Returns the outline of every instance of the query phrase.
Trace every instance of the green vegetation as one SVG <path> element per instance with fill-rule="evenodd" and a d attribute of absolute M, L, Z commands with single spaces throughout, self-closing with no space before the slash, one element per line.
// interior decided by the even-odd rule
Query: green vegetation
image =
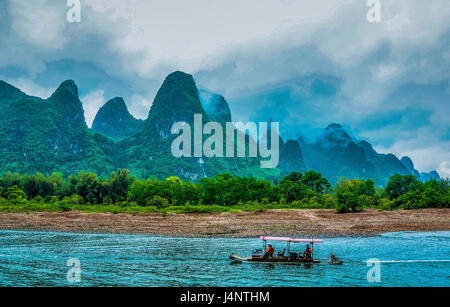
<path fill-rule="evenodd" d="M 99 110 L 92 125 L 92 130 L 103 134 L 117 140 L 134 136 L 140 133 L 144 124 L 144 121 L 134 118 L 129 112 L 123 98 L 117 97 L 110 100 L 102 107 Z"/>
<path fill-rule="evenodd" d="M 320 208 L 335 209 L 340 213 L 355 212 L 368 208 L 377 208 L 381 210 L 428 208 L 450 208 L 449 180 L 432 180 L 422 183 L 414 176 L 393 175 L 385 189 L 376 188 L 374 180 L 341 179 L 334 187 L 318 172 L 310 171 L 305 173 L 293 172 L 278 183 L 274 184 L 266 180 L 261 180 L 251 177 L 237 177 L 227 173 L 218 175 L 213 178 L 201 178 L 198 183 L 182 180 L 177 177 L 170 177 L 164 180 L 151 179 L 140 180 L 130 174 L 129 170 L 120 170 L 112 173 L 108 178 L 100 178 L 96 174 L 84 172 L 64 178 L 58 173 L 46 176 L 39 173 L 32 175 L 24 175 L 8 173 L 0 177 L 0 211 L 7 212 L 64 211 L 77 210 L 88 212 L 134 213 L 143 212 L 157 212 L 194 213 L 254 211 L 272 209 L 316 209 Z"/>

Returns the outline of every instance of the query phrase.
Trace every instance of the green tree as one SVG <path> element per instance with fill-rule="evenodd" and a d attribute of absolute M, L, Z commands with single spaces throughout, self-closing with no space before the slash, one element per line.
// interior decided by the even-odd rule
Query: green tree
<path fill-rule="evenodd" d="M 297 172 L 293 171 L 295 172 L 291 172 L 288 176 L 284 177 L 281 183 L 288 181 L 299 184 L 302 183 L 303 175 L 301 172 Z"/>
<path fill-rule="evenodd" d="M 107 194 L 111 198 L 114 203 L 126 200 L 128 190 L 134 179 L 130 174 L 129 170 L 123 169 L 125 170 L 119 169 L 116 175 L 115 171 L 111 175 L 110 188 Z"/>
<path fill-rule="evenodd" d="M 303 184 L 307 186 L 311 189 L 317 193 L 322 194 L 323 194 L 329 190 L 331 186 L 328 180 L 322 176 L 323 175 L 318 172 L 314 171 L 307 171 L 303 176 L 300 181 Z"/>
<path fill-rule="evenodd" d="M 12 186 L 13 187 L 8 188 L 7 193 L 6 195 L 8 200 L 15 204 L 17 204 L 26 201 L 27 197 L 26 193 L 22 190 L 16 185 Z"/>
<path fill-rule="evenodd" d="M 281 184 L 281 191 L 284 197 L 288 203 L 290 203 L 296 200 L 301 200 L 307 196 L 308 191 L 308 187 L 304 184 L 300 183 L 296 183 L 289 180 L 283 180 Z"/>
<path fill-rule="evenodd" d="M 359 202 L 360 201 L 359 196 L 363 195 L 361 192 L 363 191 L 363 187 L 365 183 L 364 181 L 355 179 L 351 180 L 343 178 L 338 183 L 336 187 L 336 196 L 338 199 L 338 204 L 337 211 L 340 213 L 344 213 L 352 211 L 355 212 L 359 211 L 363 208 Z"/>
<path fill-rule="evenodd" d="M 385 189 L 389 196 L 391 200 L 395 199 L 404 194 L 413 191 L 422 189 L 422 184 L 415 176 L 411 175 L 401 176 L 403 175 L 396 174 L 391 177 Z"/>

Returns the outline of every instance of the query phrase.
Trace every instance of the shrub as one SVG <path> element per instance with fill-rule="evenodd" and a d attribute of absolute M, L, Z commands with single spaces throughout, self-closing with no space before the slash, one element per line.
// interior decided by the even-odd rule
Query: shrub
<path fill-rule="evenodd" d="M 159 209 L 166 208 L 170 206 L 169 202 L 168 200 L 157 195 L 151 199 L 151 200 L 147 202 L 147 206 L 154 206 Z"/>
<path fill-rule="evenodd" d="M 23 202 L 27 200 L 27 196 L 24 191 L 22 191 L 17 185 L 11 186 L 13 187 L 8 188 L 6 195 L 7 199 L 13 203 L 16 204 Z"/>
<path fill-rule="evenodd" d="M 32 201 L 37 202 L 43 202 L 44 198 L 43 200 L 42 196 L 38 195 L 35 197 L 34 197 Z"/>
<path fill-rule="evenodd" d="M 392 210 L 393 208 L 393 201 L 391 201 L 387 198 L 381 198 L 378 203 L 378 209 L 381 210 Z"/>
<path fill-rule="evenodd" d="M 321 200 L 325 208 L 330 209 L 336 209 L 338 205 L 338 200 L 335 196 L 328 194 L 326 194 L 322 196 L 322 200 Z"/>

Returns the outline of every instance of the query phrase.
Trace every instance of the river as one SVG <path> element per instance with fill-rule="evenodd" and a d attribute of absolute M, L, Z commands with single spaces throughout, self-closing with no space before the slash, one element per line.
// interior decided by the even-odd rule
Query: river
<path fill-rule="evenodd" d="M 227 257 L 232 253 L 249 256 L 253 249 L 262 247 L 259 239 L 209 238 L 176 238 L 145 235 L 99 234 L 20 231 L 0 231 L 0 286 L 209 286 L 298 286 L 450 286 L 450 232 L 411 232 L 391 233 L 370 237 L 349 237 L 324 239 L 324 243 L 314 245 L 315 257 L 322 259 L 322 263 L 314 266 L 253 263 L 233 263 Z M 344 260 L 344 266 L 330 266 L 326 260 L 332 251 Z M 381 261 L 380 266 L 368 266 L 366 261 L 374 257 Z M 79 262 L 81 268 L 67 266 L 69 258 Z M 274 243 L 276 252 L 284 249 L 284 243 Z M 297 251 L 304 249 L 304 244 L 296 245 L 291 246 Z M 366 277 L 371 269 L 371 282 Z"/>

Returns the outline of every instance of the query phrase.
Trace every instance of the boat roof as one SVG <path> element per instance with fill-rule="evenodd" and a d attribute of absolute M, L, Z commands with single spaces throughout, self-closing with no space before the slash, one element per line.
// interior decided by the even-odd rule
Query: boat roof
<path fill-rule="evenodd" d="M 321 239 L 315 239 L 311 238 L 307 239 L 298 238 L 282 237 L 281 237 L 261 236 L 260 239 L 264 241 L 279 241 L 295 243 L 323 243 L 323 240 Z"/>

